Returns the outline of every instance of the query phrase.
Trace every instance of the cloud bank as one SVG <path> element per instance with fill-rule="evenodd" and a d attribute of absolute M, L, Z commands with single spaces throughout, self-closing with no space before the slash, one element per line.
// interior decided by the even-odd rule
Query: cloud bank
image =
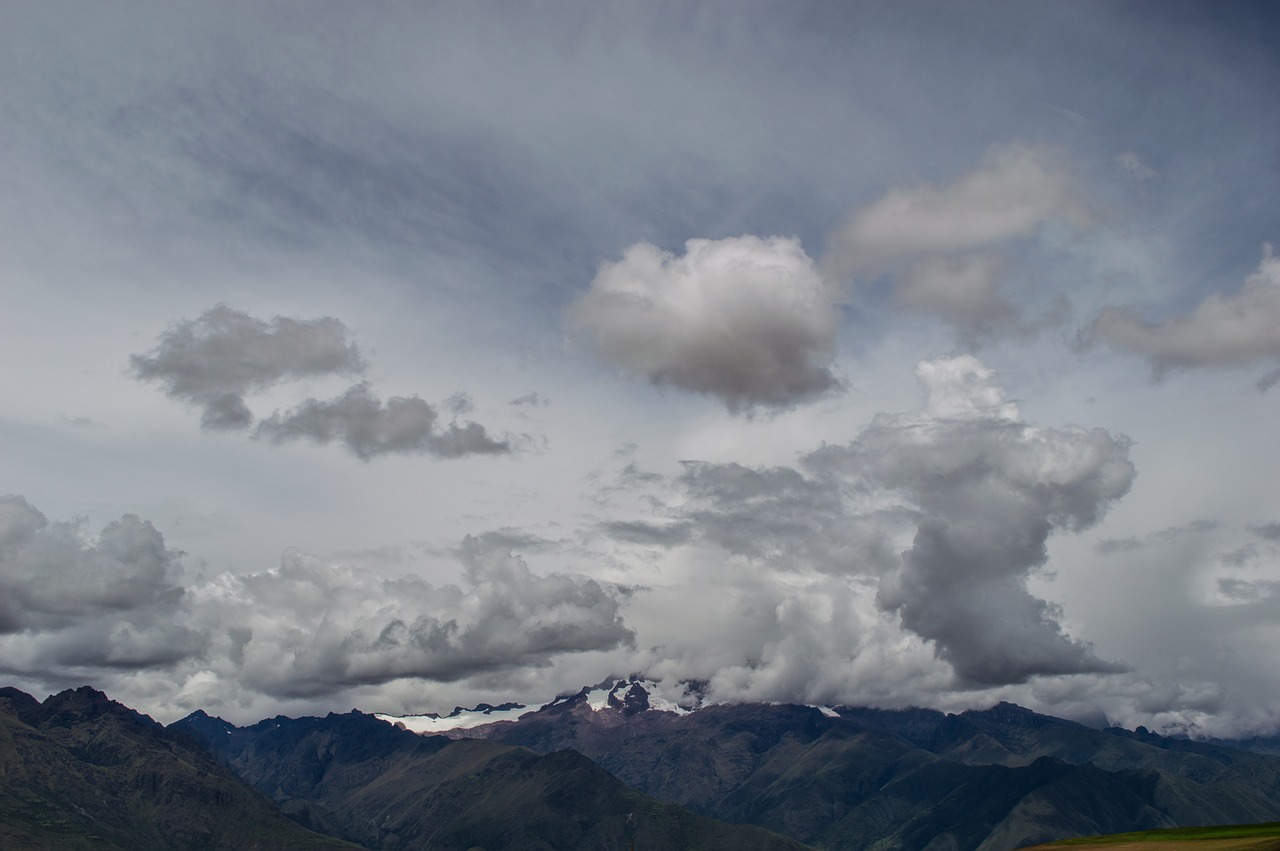
<path fill-rule="evenodd" d="M 831 370 L 840 316 L 831 292 L 796 238 L 744 236 L 717 240 L 691 239 L 679 256 L 643 242 L 630 246 L 619 261 L 603 263 L 585 293 L 567 309 L 570 329 L 591 343 L 601 356 L 657 385 L 667 385 L 713 397 L 735 413 L 757 408 L 783 409 L 832 391 L 840 384 Z"/>
<path fill-rule="evenodd" d="M 129 514 L 91 538 L 75 523 L 52 523 L 20 496 L 0 497 L 0 670 L 11 675 L 37 674 L 55 667 L 69 677 L 154 673 L 167 679 L 216 685 L 230 695 L 268 695 L 281 698 L 314 697 L 403 678 L 449 682 L 500 670 L 546 666 L 558 656 L 630 645 L 634 637 L 621 618 L 621 592 L 595 581 L 559 574 L 538 575 L 501 545 L 467 537 L 456 554 L 462 566 L 462 585 L 434 585 L 414 575 L 387 576 L 363 567 L 289 551 L 276 568 L 248 574 L 221 573 L 207 580 L 190 575 L 153 525 Z"/>

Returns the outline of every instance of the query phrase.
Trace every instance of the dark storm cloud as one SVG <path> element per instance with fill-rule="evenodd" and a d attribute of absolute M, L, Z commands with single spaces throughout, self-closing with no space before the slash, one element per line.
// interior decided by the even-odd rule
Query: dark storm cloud
<path fill-rule="evenodd" d="M 164 333 L 150 354 L 130 356 L 131 372 L 141 380 L 159 382 L 169 396 L 203 407 L 202 426 L 212 429 L 244 429 L 252 424 L 253 416 L 243 399 L 245 395 L 267 389 L 281 382 L 311 377 L 362 372 L 366 366 L 356 345 L 348 340 L 348 330 L 339 320 L 329 317 L 306 320 L 277 316 L 267 323 L 225 305 L 217 305 L 193 320 L 180 321 Z"/>
<path fill-rule="evenodd" d="M 1157 377 L 1175 369 L 1226 368 L 1280 358 L 1280 258 L 1274 257 L 1269 243 L 1258 268 L 1234 294 L 1214 293 L 1202 301 L 1192 312 L 1159 321 L 1146 321 L 1129 309 L 1112 307 L 1102 311 L 1083 336 L 1086 343 L 1100 340 L 1145 357 Z M 1258 388 L 1265 392 L 1276 382 L 1274 371 L 1258 381 Z"/>
<path fill-rule="evenodd" d="M 645 242 L 630 246 L 619 261 L 602 263 L 587 292 L 568 309 L 569 326 L 605 358 L 657 385 L 668 385 L 716 398 L 734 413 L 758 408 L 785 409 L 836 390 L 841 385 L 831 370 L 840 316 L 831 292 L 796 239 L 744 236 L 719 240 L 693 239 L 685 244 L 685 254 L 678 256 Z"/>
<path fill-rule="evenodd" d="M 255 437 L 279 444 L 306 438 L 322 445 L 337 441 L 364 461 L 385 454 L 426 454 L 441 458 L 454 458 L 476 454 L 506 454 L 512 451 L 509 441 L 493 439 L 483 426 L 473 421 L 442 423 L 439 410 L 418 397 L 392 397 L 384 401 L 378 398 L 365 382 L 354 386 L 341 396 L 330 400 L 308 399 L 287 413 L 278 412 L 258 423 L 253 433 Z"/>

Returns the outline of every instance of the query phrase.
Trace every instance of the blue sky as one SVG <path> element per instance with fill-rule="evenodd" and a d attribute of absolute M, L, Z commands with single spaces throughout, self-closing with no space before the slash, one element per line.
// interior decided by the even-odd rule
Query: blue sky
<path fill-rule="evenodd" d="M 200 706 L 236 720 L 358 706 L 369 711 L 432 711 L 494 698 L 535 700 L 621 672 L 707 682 L 715 698 L 966 708 L 1007 698 L 1049 712 L 1208 735 L 1276 730 L 1280 501 L 1272 463 L 1280 361 L 1280 264 L 1266 246 L 1280 237 L 1280 119 L 1275 14 L 1255 3 L 231 3 L 91 3 L 12 4 L 0 42 L 0 353 L 7 365 L 0 387 L 0 670 L 34 693 L 88 682 L 167 721 Z"/>

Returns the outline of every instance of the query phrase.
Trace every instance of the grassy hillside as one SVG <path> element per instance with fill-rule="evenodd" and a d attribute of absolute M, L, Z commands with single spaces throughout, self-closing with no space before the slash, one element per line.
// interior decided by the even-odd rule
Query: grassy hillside
<path fill-rule="evenodd" d="M 1167 829 L 1078 838 L 1033 847 L 1023 851 L 1037 851 L 1053 849 L 1084 851 L 1095 848 L 1110 851 L 1273 851 L 1280 848 L 1280 821 L 1260 824 L 1234 825 Z"/>

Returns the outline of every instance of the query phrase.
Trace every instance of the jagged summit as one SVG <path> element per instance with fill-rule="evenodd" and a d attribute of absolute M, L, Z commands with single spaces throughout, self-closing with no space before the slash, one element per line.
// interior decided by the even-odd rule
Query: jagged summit
<path fill-rule="evenodd" d="M 686 714 L 702 705 L 702 696 L 685 691 L 680 694 L 680 702 L 667 696 L 658 682 L 634 674 L 626 678 L 611 676 L 592 686 L 586 686 L 576 692 L 563 693 L 533 709 L 522 703 L 509 702 L 496 705 L 482 703 L 473 708 L 456 707 L 445 717 L 435 713 L 398 716 L 378 713 L 377 718 L 412 731 L 425 734 L 448 733 L 501 722 L 512 722 L 533 714 L 557 715 L 581 707 L 582 711 L 620 713 L 626 717 L 650 711 Z"/>

